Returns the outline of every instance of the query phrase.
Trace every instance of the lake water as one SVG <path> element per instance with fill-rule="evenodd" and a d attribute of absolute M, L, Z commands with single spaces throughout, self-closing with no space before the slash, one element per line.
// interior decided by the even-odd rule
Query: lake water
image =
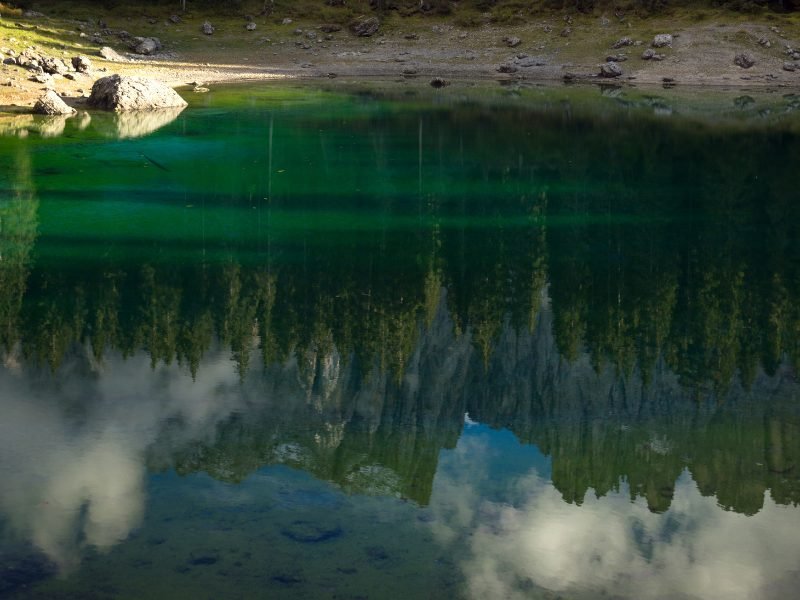
<path fill-rule="evenodd" d="M 453 86 L 437 92 L 415 83 L 370 87 L 335 84 L 221 88 L 192 98 L 187 110 L 142 116 L 79 115 L 70 119 L 0 118 L 0 480 L 0 597 L 21 598 L 788 598 L 800 587 L 800 153 L 800 96 L 719 91 L 711 98 L 668 90 Z"/>

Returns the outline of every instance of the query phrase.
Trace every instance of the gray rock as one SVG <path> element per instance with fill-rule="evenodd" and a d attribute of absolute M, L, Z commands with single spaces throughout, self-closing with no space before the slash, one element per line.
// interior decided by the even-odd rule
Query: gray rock
<path fill-rule="evenodd" d="M 99 49 L 99 55 L 103 58 L 109 61 L 116 62 L 125 62 L 127 59 L 122 56 L 115 51 L 111 48 L 106 46 Z"/>
<path fill-rule="evenodd" d="M 563 37 L 568 37 L 571 35 L 572 31 L 570 27 L 566 27 L 560 32 L 560 36 Z"/>
<path fill-rule="evenodd" d="M 623 47 L 632 46 L 634 45 L 634 41 L 629 37 L 623 37 L 616 41 L 612 46 L 613 49 L 619 49 Z"/>
<path fill-rule="evenodd" d="M 517 37 L 511 36 L 513 37 L 506 37 L 503 41 L 510 47 L 515 47 L 520 45 L 521 41 L 521 39 Z"/>
<path fill-rule="evenodd" d="M 70 68 L 63 60 L 57 58 L 41 56 L 39 62 L 41 67 L 44 72 L 52 75 L 59 74 L 63 74 L 69 72 Z"/>
<path fill-rule="evenodd" d="M 657 34 L 651 43 L 652 47 L 657 48 L 667 47 L 671 47 L 673 40 L 673 36 L 670 34 Z"/>
<path fill-rule="evenodd" d="M 72 57 L 71 62 L 73 69 L 77 72 L 83 73 L 87 73 L 92 70 L 92 66 L 91 62 L 89 58 L 85 56 L 80 55 L 78 56 Z"/>
<path fill-rule="evenodd" d="M 56 92 L 52 90 L 48 90 L 38 99 L 33 108 L 34 113 L 48 115 L 61 115 L 72 114 L 77 111 L 66 104 Z"/>
<path fill-rule="evenodd" d="M 215 29 L 211 23 L 207 21 L 202 24 L 201 29 L 202 33 L 206 35 L 211 35 L 214 33 Z"/>
<path fill-rule="evenodd" d="M 351 30 L 356 36 L 367 37 L 374 35 L 378 30 L 380 26 L 380 22 L 377 17 L 370 17 L 368 18 L 361 18 L 353 22 L 350 27 Z"/>
<path fill-rule="evenodd" d="M 284 18 L 281 23 L 283 25 L 288 25 L 292 23 L 293 21 L 292 19 L 287 17 L 288 18 Z"/>
<path fill-rule="evenodd" d="M 524 58 L 519 58 L 516 62 L 517 66 L 524 68 L 546 66 L 546 62 L 539 58 L 533 57 L 529 57 L 525 56 Z"/>
<path fill-rule="evenodd" d="M 325 33 L 332 33 L 336 32 L 341 31 L 342 27 L 337 24 L 324 24 L 319 26 L 319 30 Z"/>
<path fill-rule="evenodd" d="M 793 72 L 797 70 L 797 66 L 794 63 L 790 62 L 784 62 L 782 68 L 784 71 Z"/>
<path fill-rule="evenodd" d="M 656 54 L 654 50 L 649 48 L 642 53 L 641 58 L 643 60 L 651 60 Z"/>
<path fill-rule="evenodd" d="M 739 53 L 734 58 L 734 64 L 744 69 L 747 69 L 751 67 L 755 64 L 755 59 L 751 54 L 747 53 Z"/>
<path fill-rule="evenodd" d="M 621 67 L 615 62 L 608 62 L 602 65 L 601 64 L 600 75 L 601 77 L 612 78 L 618 77 L 622 75 L 623 71 Z"/>
<path fill-rule="evenodd" d="M 42 72 L 34 75 L 30 79 L 30 80 L 40 84 L 49 85 L 53 84 L 53 79 L 51 75 Z"/>
<path fill-rule="evenodd" d="M 761 37 L 760 39 L 759 37 L 758 43 L 759 45 L 765 48 L 770 48 L 772 44 L 771 43 L 769 39 L 765 37 Z"/>
<path fill-rule="evenodd" d="M 162 49 L 162 44 L 158 38 L 150 37 L 134 37 L 130 48 L 137 54 L 144 55 L 151 55 Z"/>
<path fill-rule="evenodd" d="M 617 54 L 615 55 L 610 55 L 606 57 L 606 62 L 622 62 L 626 61 L 628 57 L 626 55 L 622 54 Z"/>
<path fill-rule="evenodd" d="M 245 27 L 247 31 L 254 31 L 258 28 L 257 27 L 256 23 L 252 22 L 248 22 Z"/>
<path fill-rule="evenodd" d="M 409 67 L 403 69 L 402 73 L 404 74 L 402 75 L 415 75 L 419 72 L 417 68 Z"/>
<path fill-rule="evenodd" d="M 177 24 L 181 22 L 181 17 L 178 15 L 174 14 L 169 17 L 169 21 L 174 24 Z"/>
<path fill-rule="evenodd" d="M 509 74 L 517 72 L 517 67 L 513 65 L 509 64 L 501 64 L 497 69 L 498 72 L 503 73 Z"/>
<path fill-rule="evenodd" d="M 158 81 L 140 77 L 121 76 L 116 74 L 97 80 L 94 84 L 87 104 L 94 107 L 113 111 L 144 110 L 162 108 L 183 107 L 188 104 L 173 89 Z"/>

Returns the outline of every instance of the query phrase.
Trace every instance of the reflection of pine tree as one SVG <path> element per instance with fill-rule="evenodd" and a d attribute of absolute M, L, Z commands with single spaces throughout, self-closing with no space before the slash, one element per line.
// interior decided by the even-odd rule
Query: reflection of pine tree
<path fill-rule="evenodd" d="M 38 203 L 32 183 L 30 157 L 23 146 L 18 148 L 13 166 L 15 181 L 8 197 L 0 201 L 0 347 L 8 353 L 20 339 L 19 321 L 29 270 L 30 256 L 37 236 L 38 218 Z"/>

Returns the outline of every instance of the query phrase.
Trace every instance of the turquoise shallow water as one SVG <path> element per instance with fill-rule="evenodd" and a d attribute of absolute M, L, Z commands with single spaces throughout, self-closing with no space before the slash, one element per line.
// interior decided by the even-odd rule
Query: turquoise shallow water
<path fill-rule="evenodd" d="M 317 88 L 308 85 L 223 88 L 198 97 L 182 112 L 118 118 L 98 113 L 57 122 L 18 117 L 0 129 L 0 307 L 0 598 L 596 598 L 786 598 L 800 582 L 800 386 L 800 262 L 795 96 L 720 94 L 714 111 L 693 100 L 645 92 L 585 88 L 477 90 L 455 87 L 445 95 L 418 88 Z"/>

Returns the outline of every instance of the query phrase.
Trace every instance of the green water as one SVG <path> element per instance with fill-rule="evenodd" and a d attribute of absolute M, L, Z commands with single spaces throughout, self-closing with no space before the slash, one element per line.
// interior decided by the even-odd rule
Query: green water
<path fill-rule="evenodd" d="M 55 121 L 18 116 L 0 119 L 0 488 L 0 598 L 787 598 L 800 586 L 800 176 L 799 97 L 722 91 L 709 98 L 668 90 L 452 86 L 439 93 L 413 83 L 354 87 L 338 84 L 227 87 L 191 97 L 187 110 L 143 116 L 84 115 Z"/>

